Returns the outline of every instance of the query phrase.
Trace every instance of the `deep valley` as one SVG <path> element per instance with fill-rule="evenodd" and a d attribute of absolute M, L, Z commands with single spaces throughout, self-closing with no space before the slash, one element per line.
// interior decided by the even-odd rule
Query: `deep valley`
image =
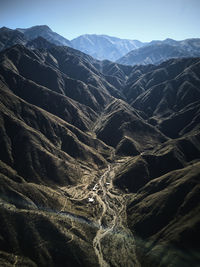
<path fill-rule="evenodd" d="M 157 64 L 133 65 L 124 65 L 106 60 L 101 61 L 68 46 L 62 46 L 43 37 L 37 37 L 29 42 L 25 41 L 23 31 L 16 31 L 10 40 L 10 32 L 4 29 L 2 40 L 12 42 L 0 52 L 0 266 L 61 266 L 142 267 L 169 266 L 177 267 L 200 266 L 199 236 L 200 232 L 200 59 L 194 53 L 193 57 L 173 58 Z"/>

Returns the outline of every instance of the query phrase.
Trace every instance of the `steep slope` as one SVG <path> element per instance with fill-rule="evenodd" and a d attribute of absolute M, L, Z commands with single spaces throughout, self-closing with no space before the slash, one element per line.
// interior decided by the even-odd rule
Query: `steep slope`
<path fill-rule="evenodd" d="M 171 58 L 193 57 L 197 57 L 200 56 L 200 39 L 188 39 L 180 42 L 172 40 L 170 42 L 167 38 L 167 40 L 162 42 L 157 41 L 153 41 L 149 43 L 149 44 L 145 46 L 132 51 L 127 54 L 121 58 L 117 60 L 117 63 L 129 65 L 133 65 L 142 64 L 144 65 L 149 64 L 159 64 Z"/>
<path fill-rule="evenodd" d="M 63 47 L 56 47 L 49 50 L 49 51 L 57 60 L 59 65 L 59 69 L 63 72 L 68 76 L 74 79 L 83 81 L 88 86 L 89 92 L 90 90 L 102 107 L 110 95 L 119 98 L 123 97 L 120 91 L 116 90 L 116 89 L 113 85 L 109 83 L 99 70 L 98 68 L 100 63 L 91 57 L 77 50 L 71 48 Z M 95 90 L 94 86 L 95 87 L 99 90 Z"/>
<path fill-rule="evenodd" d="M 119 39 L 121 38 L 112 37 L 105 35 L 85 34 L 87 35 L 82 35 L 72 40 L 71 41 L 73 48 L 77 49 L 85 53 L 90 55 L 95 58 L 100 60 L 107 59 L 113 61 L 115 61 L 132 50 L 143 46 L 144 45 L 142 42 L 135 40 Z"/>
<path fill-rule="evenodd" d="M 27 40 L 23 34 L 16 30 L 12 30 L 8 28 L 4 27 L 3 27 L 1 28 L 0 29 L 0 51 L 7 48 L 12 46 L 16 44 L 20 44 L 25 45 L 27 42 Z"/>
<path fill-rule="evenodd" d="M 138 255 L 140 255 L 140 261 L 142 266 L 199 266 L 199 254 L 198 237 L 200 233 L 199 214 L 199 189 L 199 175 L 200 167 L 198 162 L 181 170 L 173 171 L 150 182 L 143 187 L 141 189 L 128 206 L 129 225 L 137 237 Z"/>
<path fill-rule="evenodd" d="M 1 227 L 0 257 L 3 265 L 8 266 L 16 263 L 28 266 L 45 266 L 48 262 L 49 266 L 62 266 L 63 261 L 75 266 L 91 266 L 97 261 L 92 245 L 94 234 L 92 228 L 89 224 L 92 214 L 77 204 L 65 196 L 60 187 L 76 186 L 73 193 L 77 190 L 76 185 L 82 183 L 87 186 L 96 176 L 96 171 L 107 164 L 104 158 L 111 155 L 112 149 L 59 118 L 41 109 L 22 100 L 9 91 L 7 87 L 1 83 L 0 118 L 1 151 L 0 156 L 0 172 L 1 178 L 0 201 L 1 217 L 0 221 Z M 91 258 L 87 257 L 88 251 Z M 65 216 L 59 213 L 65 212 Z M 74 226 L 76 231 L 71 230 Z M 81 216 L 85 219 L 85 224 Z"/>
<path fill-rule="evenodd" d="M 199 252 L 197 238 L 199 231 L 199 163 L 200 155 L 199 100 L 199 58 L 179 59 L 170 60 L 159 65 L 126 66 L 108 61 L 100 61 L 72 48 L 53 45 L 41 36 L 28 42 L 28 47 L 17 45 L 0 52 L 0 196 L 0 266 L 63 266 L 63 262 L 68 266 L 149 266 L 198 266 Z"/>
<path fill-rule="evenodd" d="M 88 122 L 89 115 L 88 112 L 91 113 L 91 119 L 95 115 L 94 111 L 83 106 L 75 102 L 64 95 L 55 92 L 57 88 L 59 89 L 56 79 L 53 78 L 55 85 L 52 82 L 51 86 L 53 89 L 53 91 L 45 86 L 47 81 L 48 84 L 52 81 L 44 79 L 45 70 L 43 67 L 43 73 L 38 70 L 41 65 L 37 64 L 37 61 L 33 61 L 36 64 L 32 65 L 32 59 L 30 62 L 27 62 L 31 69 L 23 69 L 25 73 L 20 74 L 14 65 L 6 56 L 2 62 L 1 68 L 1 72 L 3 76 L 3 80 L 15 94 L 19 96 L 25 100 L 46 110 L 54 114 L 59 116 L 68 122 L 73 122 L 77 126 L 82 129 L 87 129 L 90 123 L 90 118 Z M 47 78 L 49 74 L 52 74 L 50 67 L 46 72 Z M 40 80 L 43 79 L 43 83 L 44 84 L 40 85 Z M 56 78 L 57 74 L 53 72 L 55 78 Z M 34 81 L 34 77 L 38 77 L 36 81 Z M 25 62 L 23 58 L 21 62 Z M 84 115 L 85 111 L 87 115 Z M 28 74 L 26 71 L 28 70 Z M 49 104 L 53 102 L 53 104 Z M 74 117 L 76 114 L 76 118 Z"/>
<path fill-rule="evenodd" d="M 73 51 L 63 48 L 56 47 L 51 49 L 48 53 L 36 51 L 31 51 L 22 46 L 15 46 L 2 53 L 1 59 L 1 71 L 4 80 L 15 93 L 26 100 L 43 108 L 71 122 L 73 120 L 72 115 L 77 114 L 76 121 L 74 120 L 75 125 L 84 129 L 88 128 L 90 118 L 95 118 L 95 112 L 87 106 L 83 106 L 69 98 L 67 96 L 84 104 L 89 105 L 92 109 L 97 110 L 105 105 L 112 98 L 110 94 L 115 94 L 120 96 L 120 94 L 113 86 L 109 84 L 93 65 L 87 60 L 82 60 L 83 55 L 77 56 Z M 64 103 L 61 105 L 55 102 L 54 106 L 47 103 L 53 98 L 57 99 L 58 103 Z M 65 108 L 65 102 L 72 107 Z M 61 57 L 62 50 L 64 55 Z M 68 60 L 64 60 L 66 56 Z M 72 66 L 69 70 L 68 66 Z M 39 97 L 42 93 L 43 97 Z M 29 88 L 29 91 L 25 88 Z M 34 90 L 30 89 L 34 87 Z"/>
<path fill-rule="evenodd" d="M 139 152 L 128 137 L 118 152 L 119 154 L 127 157 L 121 160 L 121 165 L 117 168 L 114 183 L 124 191 L 135 193 L 130 198 L 130 203 L 127 210 L 128 224 L 136 238 L 137 253 L 141 266 L 199 266 L 199 251 L 197 237 L 199 233 L 199 173 L 200 169 L 199 162 L 200 156 L 199 129 L 200 125 L 199 114 L 200 95 L 199 90 L 199 58 L 193 59 L 175 59 L 165 62 L 158 66 L 135 66 L 124 87 L 124 93 L 136 111 L 144 112 L 143 118 L 170 138 L 162 144 L 155 145 L 150 149 Z M 141 135 L 141 140 L 145 138 Z M 149 136 L 149 132 L 145 136 Z"/>
<path fill-rule="evenodd" d="M 168 173 L 173 170 L 181 169 L 194 162 L 199 161 L 200 157 L 200 144 L 199 133 L 197 134 L 193 134 L 173 140 L 169 140 L 165 143 L 154 146 L 154 149 L 148 150 L 141 153 L 135 152 L 135 154 L 128 154 L 129 158 L 124 162 L 118 170 L 115 177 L 114 182 L 116 185 L 125 191 L 135 193 L 143 186 L 149 181 Z M 129 142 L 126 148 L 126 152 L 131 150 L 134 151 Z M 132 155 L 136 156 L 133 158 L 131 158 Z"/>
<path fill-rule="evenodd" d="M 171 60 L 162 64 L 143 75 L 138 79 L 134 83 L 127 93 L 129 96 L 133 95 L 133 99 L 135 94 L 134 91 L 138 89 L 138 85 L 140 86 L 141 94 L 132 101 L 132 106 L 144 112 L 148 116 L 150 124 L 157 125 L 162 132 L 172 138 L 180 136 L 184 133 L 190 132 L 198 126 L 199 118 L 199 111 L 200 89 L 199 91 L 200 79 L 199 75 L 200 63 L 199 58 L 195 59 L 189 59 Z"/>
<path fill-rule="evenodd" d="M 168 139 L 163 135 L 155 128 L 147 123 L 145 121 L 136 110 L 133 109 L 127 104 L 121 100 L 114 100 L 111 104 L 107 106 L 102 115 L 98 120 L 93 129 L 96 133 L 97 137 L 109 145 L 117 148 L 117 153 L 123 145 L 123 142 L 128 139 L 133 145 L 137 151 L 141 151 L 152 148 L 158 143 L 163 142 Z"/>
<path fill-rule="evenodd" d="M 26 47 L 33 49 L 48 49 L 54 47 L 52 46 L 56 46 L 54 44 L 48 41 L 44 38 L 40 36 L 36 38 L 27 42 L 26 45 Z"/>
<path fill-rule="evenodd" d="M 45 149 L 47 157 L 51 155 L 56 155 L 66 162 L 73 162 L 72 157 L 85 161 L 89 164 L 90 160 L 88 156 L 95 151 L 91 150 L 89 146 L 102 152 L 110 149 L 99 141 L 93 139 L 82 132 L 75 127 L 67 123 L 55 116 L 25 102 L 8 91 L 10 90 L 2 85 L 1 94 L 2 97 L 1 102 L 1 106 L 2 116 L 1 121 L 3 126 L 2 131 L 6 136 L 2 139 L 2 145 L 5 149 L 5 153 L 1 155 L 4 162 L 12 167 L 18 168 L 24 172 L 28 168 L 33 170 L 33 175 L 31 175 L 29 170 L 26 176 L 35 178 L 41 175 L 36 175 L 40 169 L 44 169 L 46 168 L 39 165 L 42 163 L 46 162 L 42 160 L 36 161 L 40 158 L 38 154 L 45 154 Z M 30 165 L 20 159 L 24 157 L 22 150 L 23 148 L 25 153 L 29 153 L 29 149 L 32 156 L 26 158 L 30 161 Z M 103 158 L 97 156 L 96 160 L 101 164 L 105 163 Z M 91 159 L 94 167 L 95 163 L 92 161 L 95 160 L 96 155 L 91 155 Z M 41 147 L 43 147 L 43 152 L 36 152 Z M 50 181 L 50 172 L 45 179 Z M 20 135 L 20 138 L 16 139 L 19 131 Z M 35 153 L 30 150 L 36 148 Z M 60 176 L 52 174 L 56 178 Z M 38 167 L 36 172 L 34 166 Z M 14 163 L 16 159 L 19 163 Z M 10 147 L 5 148 L 8 144 Z M 20 142 L 24 142 L 24 146 Z M 66 152 L 60 154 L 61 151 Z M 67 171 L 66 174 L 66 181 L 67 179 Z M 22 163 L 22 167 L 18 167 L 21 165 Z"/>

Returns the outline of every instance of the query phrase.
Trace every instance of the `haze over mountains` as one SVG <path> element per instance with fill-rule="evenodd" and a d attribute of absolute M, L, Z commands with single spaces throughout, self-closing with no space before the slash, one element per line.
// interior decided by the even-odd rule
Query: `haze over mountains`
<path fill-rule="evenodd" d="M 138 48 L 143 46 L 144 44 L 141 42 L 137 40 L 132 40 L 122 39 L 105 35 L 99 35 L 89 34 L 91 35 L 86 34 L 78 37 L 72 40 L 71 39 L 72 47 L 92 56 L 93 57 L 100 60 L 109 59 L 107 60 L 113 61 L 117 60 L 130 51 Z"/>
<path fill-rule="evenodd" d="M 135 40 L 129 40 L 112 37 L 104 35 L 88 35 L 88 34 L 80 36 L 70 41 L 58 34 L 52 31 L 49 27 L 45 25 L 35 26 L 30 28 L 24 29 L 17 28 L 16 30 L 12 30 L 4 27 L 0 29 L 1 33 L 1 45 L 0 49 L 6 48 L 10 46 L 15 43 L 19 43 L 24 44 L 35 39 L 39 37 L 43 37 L 50 42 L 55 45 L 66 46 L 72 47 L 90 55 L 98 59 L 106 59 L 114 61 L 125 55 L 127 53 L 132 50 L 143 46 L 142 42 Z"/>
<path fill-rule="evenodd" d="M 25 32 L 0 28 L 0 94 L 0 235 L 0 265 L 5 266 L 140 266 L 148 267 L 160 266 L 199 266 L 200 258 L 199 240 L 200 228 L 200 73 L 200 58 L 196 56 L 170 59 L 160 64 L 128 66 L 106 60 L 100 61 L 71 47 L 61 45 L 63 39 L 47 29 L 43 31 L 40 27 Z M 187 50 L 192 46 L 191 51 L 198 50 L 198 40 L 180 44 Z M 140 49 L 148 48 L 155 44 L 151 44 Z M 162 61 L 160 55 L 156 60 Z M 176 41 L 168 40 L 171 44 Z"/>
<path fill-rule="evenodd" d="M 188 39 L 181 41 L 176 41 L 169 38 L 163 41 L 153 41 L 149 43 L 143 43 L 137 40 L 132 40 L 122 39 L 105 35 L 87 34 L 78 37 L 70 41 L 58 34 L 54 32 L 46 25 L 42 25 L 24 29 L 17 28 L 15 31 L 4 27 L 0 29 L 1 34 L 0 49 L 6 48 L 16 43 L 24 44 L 37 38 L 42 37 L 44 38 L 54 45 L 67 46 L 77 49 L 99 60 L 105 60 L 116 61 L 121 64 L 129 65 L 146 64 L 159 64 L 171 58 L 194 57 L 200 56 L 200 39 Z"/>
<path fill-rule="evenodd" d="M 196 38 L 197 39 L 188 39 L 181 41 L 176 41 L 171 39 L 167 39 L 163 41 L 153 41 L 151 42 L 147 45 L 139 49 L 134 50 L 130 52 L 121 58 L 116 61 L 119 63 L 129 65 L 133 65 L 140 64 L 144 65 L 149 64 L 159 64 L 171 58 L 196 57 L 200 56 L 200 39 Z"/>

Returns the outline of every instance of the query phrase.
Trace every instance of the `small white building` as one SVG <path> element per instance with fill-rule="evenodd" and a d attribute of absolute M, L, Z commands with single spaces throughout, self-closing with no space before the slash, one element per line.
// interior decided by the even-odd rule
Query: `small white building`
<path fill-rule="evenodd" d="M 89 196 L 88 200 L 90 203 L 94 202 L 94 198 L 90 197 Z"/>
<path fill-rule="evenodd" d="M 93 191 L 96 191 L 98 187 L 97 183 L 93 188 Z"/>

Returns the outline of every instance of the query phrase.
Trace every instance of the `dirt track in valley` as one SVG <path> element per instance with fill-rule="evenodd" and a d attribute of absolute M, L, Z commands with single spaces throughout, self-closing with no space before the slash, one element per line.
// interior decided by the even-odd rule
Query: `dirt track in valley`
<path fill-rule="evenodd" d="M 86 188 L 83 185 L 75 187 L 74 190 L 70 189 L 66 191 L 71 195 L 70 199 L 74 201 L 87 201 L 89 207 L 95 205 L 100 206 L 99 213 L 100 213 L 96 222 L 94 222 L 98 229 L 93 240 L 93 246 L 98 259 L 100 267 L 117 266 L 125 266 L 129 267 L 136 266 L 134 267 L 140 266 L 137 260 L 135 249 L 135 243 L 133 235 L 126 226 L 126 200 L 125 195 L 114 187 L 112 182 L 115 175 L 115 169 L 119 163 L 115 164 L 109 164 L 106 170 L 95 180 L 95 184 L 91 185 Z"/>

